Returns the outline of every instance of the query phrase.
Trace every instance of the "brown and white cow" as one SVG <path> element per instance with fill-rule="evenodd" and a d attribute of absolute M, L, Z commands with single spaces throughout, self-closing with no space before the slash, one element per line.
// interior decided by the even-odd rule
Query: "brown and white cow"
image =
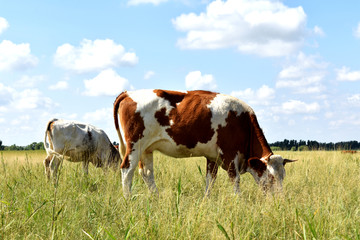
<path fill-rule="evenodd" d="M 260 127 L 254 112 L 246 103 L 232 96 L 206 91 L 191 91 L 183 92 L 155 89 L 157 90 L 142 90 L 123 92 L 116 99 L 114 103 L 114 122 L 120 141 L 120 153 L 123 160 L 121 166 L 124 196 L 129 196 L 131 188 L 134 171 L 139 162 L 139 171 L 144 181 L 152 192 L 157 192 L 153 170 L 153 151 L 157 150 L 167 155 L 174 157 L 205 156 L 207 160 L 206 193 L 208 193 L 217 175 L 218 165 L 226 170 L 230 178 L 234 183 L 235 194 L 239 192 L 240 173 L 250 172 L 258 184 L 265 190 L 277 187 L 281 188 L 285 172 L 284 167 L 285 163 L 294 161 L 285 159 L 278 155 L 274 155 L 270 148 Z M 119 120 L 124 135 L 125 145 L 120 131 Z"/>
<path fill-rule="evenodd" d="M 64 120 L 52 119 L 54 120 L 49 121 L 46 127 L 44 145 L 47 155 L 46 159 L 44 160 L 45 172 L 48 178 L 52 175 L 55 181 L 58 169 L 60 163 L 64 158 L 72 162 L 82 162 L 84 173 L 88 175 L 88 166 L 90 161 L 95 167 L 112 167 L 116 169 L 120 160 L 120 156 L 118 150 L 113 145 L 104 131 L 88 124 Z"/>

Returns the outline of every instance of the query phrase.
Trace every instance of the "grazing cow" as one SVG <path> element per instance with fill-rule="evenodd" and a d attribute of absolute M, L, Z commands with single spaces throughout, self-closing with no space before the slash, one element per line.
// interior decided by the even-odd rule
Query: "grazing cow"
<path fill-rule="evenodd" d="M 254 112 L 246 103 L 232 96 L 206 91 L 193 91 L 181 92 L 155 89 L 157 90 L 143 90 L 123 92 L 116 99 L 114 103 L 114 120 L 120 143 L 119 149 L 122 160 L 121 169 L 124 195 L 128 197 L 130 193 L 134 171 L 139 162 L 139 171 L 144 181 L 152 192 L 157 192 L 153 171 L 153 151 L 157 150 L 169 156 L 176 157 L 205 156 L 207 160 L 206 191 L 207 195 L 217 175 L 218 165 L 226 170 L 230 178 L 234 183 L 235 194 L 239 192 L 240 174 L 247 172 L 251 173 L 255 180 L 265 191 L 269 189 L 281 188 L 285 172 L 284 167 L 285 163 L 294 161 L 285 159 L 278 155 L 274 155 L 270 148 L 260 127 Z M 119 121 L 124 135 L 123 139 L 120 130 Z"/>
<path fill-rule="evenodd" d="M 354 154 L 358 152 L 355 150 L 342 150 L 342 153 L 349 153 Z"/>
<path fill-rule="evenodd" d="M 46 128 L 45 135 L 44 146 L 47 153 L 46 159 L 44 160 L 45 172 L 49 180 L 51 174 L 56 180 L 57 171 L 60 163 L 64 157 L 71 162 L 82 162 L 84 173 L 88 175 L 88 166 L 90 162 L 97 167 L 113 167 L 116 169 L 120 160 L 120 156 L 119 153 L 113 145 L 104 131 L 91 125 L 77 122 L 54 119 L 49 121 Z"/>

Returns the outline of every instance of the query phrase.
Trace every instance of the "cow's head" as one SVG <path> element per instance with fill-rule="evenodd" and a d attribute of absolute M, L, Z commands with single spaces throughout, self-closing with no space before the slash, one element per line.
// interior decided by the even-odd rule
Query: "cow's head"
<path fill-rule="evenodd" d="M 120 154 L 117 148 L 112 144 L 110 144 L 110 154 L 105 165 L 106 167 L 111 168 L 115 171 L 118 169 L 119 163 L 121 163 L 121 159 Z"/>
<path fill-rule="evenodd" d="M 286 163 L 297 161 L 295 160 L 284 159 L 279 155 L 271 155 L 268 159 L 250 158 L 248 161 L 248 166 L 247 171 L 251 173 L 256 181 L 265 192 L 271 191 L 272 192 L 277 192 L 282 190 L 282 182 L 285 176 L 285 169 L 284 167 Z"/>

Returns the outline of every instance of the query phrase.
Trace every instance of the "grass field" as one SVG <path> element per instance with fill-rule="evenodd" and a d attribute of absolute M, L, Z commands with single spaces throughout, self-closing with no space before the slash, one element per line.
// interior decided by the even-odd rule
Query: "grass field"
<path fill-rule="evenodd" d="M 151 196 L 137 173 L 134 179 L 132 200 L 125 200 L 122 195 L 121 178 L 120 173 L 111 171 L 106 174 L 100 169 L 90 168 L 88 177 L 82 176 L 82 165 L 66 162 L 62 165 L 58 187 L 46 181 L 42 161 L 46 155 L 44 151 L 17 152 L 0 152 L 0 239 L 360 239 L 360 185 L 360 154 L 342 154 L 338 152 L 277 152 L 285 157 L 300 160 L 286 166 L 287 174 L 284 183 L 283 194 L 275 196 L 264 196 L 249 173 L 242 175 L 240 185 L 242 193 L 238 196 L 234 195 L 226 173 L 221 169 L 210 198 L 203 198 L 205 185 L 205 160 L 201 158 L 191 159 L 173 159 L 157 153 L 155 159 L 155 175 L 160 197 Z"/>

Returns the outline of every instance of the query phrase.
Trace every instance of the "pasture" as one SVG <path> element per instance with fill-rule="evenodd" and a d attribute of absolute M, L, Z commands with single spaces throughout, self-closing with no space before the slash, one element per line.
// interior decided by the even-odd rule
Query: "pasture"
<path fill-rule="evenodd" d="M 134 178 L 132 199 L 128 200 L 123 199 L 120 172 L 109 171 L 106 175 L 101 169 L 95 169 L 91 164 L 88 177 L 83 177 L 82 165 L 64 161 L 60 171 L 60 178 L 56 187 L 46 179 L 42 162 L 45 157 L 45 151 L 25 151 L 17 152 L 5 151 L 0 153 L 0 239 L 360 239 L 360 154 L 343 154 L 339 152 L 276 152 L 284 157 L 298 160 L 298 162 L 287 165 L 283 194 L 264 196 L 249 173 L 242 175 L 240 184 L 241 193 L 238 197 L 233 194 L 233 188 L 225 171 L 220 169 L 210 198 L 203 198 L 205 186 L 205 158 L 174 159 L 157 153 L 154 160 L 156 182 L 159 190 L 159 197 L 149 195 L 147 188 L 137 173 Z"/>

